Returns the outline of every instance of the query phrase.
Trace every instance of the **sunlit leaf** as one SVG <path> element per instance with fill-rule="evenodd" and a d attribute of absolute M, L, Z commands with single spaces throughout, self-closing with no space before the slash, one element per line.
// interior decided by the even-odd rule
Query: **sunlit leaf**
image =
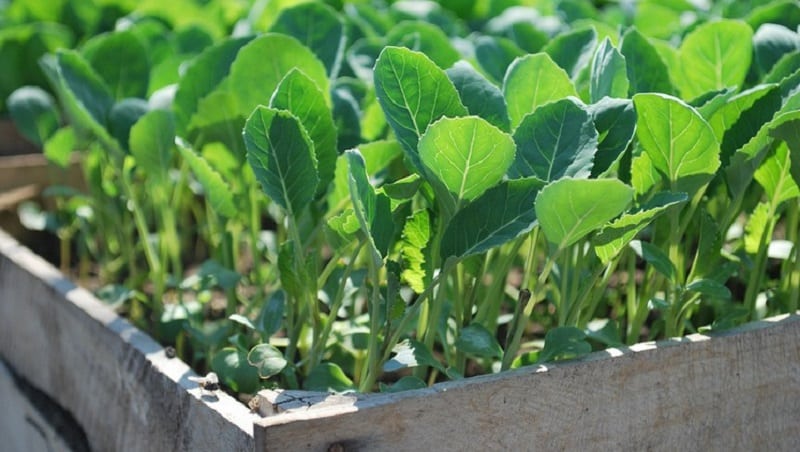
<path fill-rule="evenodd" d="M 503 83 L 503 93 L 506 100 L 512 130 L 517 128 L 525 116 L 544 104 L 570 96 L 577 97 L 577 93 L 568 74 L 553 61 L 550 56 L 544 53 L 539 53 L 518 58 L 509 67 Z"/>

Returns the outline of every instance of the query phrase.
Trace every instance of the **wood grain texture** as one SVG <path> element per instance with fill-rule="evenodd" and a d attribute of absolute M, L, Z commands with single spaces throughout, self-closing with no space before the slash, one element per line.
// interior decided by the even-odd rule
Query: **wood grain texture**
<path fill-rule="evenodd" d="M 86 291 L 77 287 L 51 266 L 12 239 L 0 229 L 0 356 L 35 387 L 45 392 L 69 412 L 83 426 L 92 450 L 160 451 L 253 450 L 252 424 L 255 417 L 244 405 L 221 392 L 218 397 L 202 396 L 198 387 L 187 378 L 195 375 L 185 363 L 165 356 L 163 348 L 148 336 L 114 313 Z"/>
<path fill-rule="evenodd" d="M 711 338 L 703 335 L 594 353 L 583 360 L 521 369 L 502 374 L 440 384 L 426 389 L 367 397 L 354 403 L 289 411 L 263 419 L 255 425 L 256 451 L 304 450 L 323 451 L 330 449 L 382 451 L 465 450 L 742 450 L 800 450 L 800 316 L 780 316 Z"/>

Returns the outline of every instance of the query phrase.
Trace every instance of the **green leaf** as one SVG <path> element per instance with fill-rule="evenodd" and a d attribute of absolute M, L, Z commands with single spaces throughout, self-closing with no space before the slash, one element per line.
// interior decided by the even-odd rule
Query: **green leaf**
<path fill-rule="evenodd" d="M 790 199 L 800 196 L 800 189 L 795 181 L 792 179 L 791 172 L 792 163 L 787 145 L 780 145 L 770 152 L 756 171 L 754 177 L 763 188 L 768 197 L 775 206 Z M 798 136 L 797 130 L 792 130 L 795 140 Z M 788 129 L 784 124 L 782 131 Z"/>
<path fill-rule="evenodd" d="M 627 99 L 619 99 L 605 98 L 588 107 L 593 119 L 595 128 L 600 138 L 594 158 L 591 174 L 592 177 L 598 177 L 614 167 L 614 164 L 620 160 L 634 137 L 636 125 L 636 113 L 631 100 Z"/>
<path fill-rule="evenodd" d="M 225 347 L 214 354 L 210 364 L 212 370 L 217 373 L 220 382 L 231 388 L 234 391 L 251 394 L 256 392 L 260 386 L 259 374 L 257 369 L 249 364 L 246 353 L 233 347 Z"/>
<path fill-rule="evenodd" d="M 591 115 L 577 99 L 567 98 L 544 105 L 525 117 L 514 132 L 514 138 L 517 148 L 517 153 L 509 172 L 510 177 L 517 178 L 533 176 L 545 181 L 551 181 L 566 177 L 585 178 L 590 175 L 598 138 Z"/>
<path fill-rule="evenodd" d="M 778 115 L 770 124 L 770 135 L 781 140 L 785 141 L 790 151 L 789 155 L 790 161 L 790 173 L 796 184 L 800 185 L 800 131 L 800 112 L 794 110 L 793 112 L 785 113 Z"/>
<path fill-rule="evenodd" d="M 312 2 L 299 4 L 282 10 L 270 29 L 271 32 L 280 33 L 292 36 L 312 50 L 319 59 L 325 66 L 330 79 L 335 79 L 338 75 L 340 69 L 347 37 L 345 33 L 345 22 L 334 9 L 323 3 Z"/>
<path fill-rule="evenodd" d="M 76 51 L 63 49 L 56 52 L 56 69 L 66 97 L 68 112 L 79 126 L 96 132 L 98 128 L 102 129 L 106 123 L 107 116 L 113 104 L 113 98 L 107 86 L 86 61 Z"/>
<path fill-rule="evenodd" d="M 470 114 L 478 116 L 504 131 L 509 131 L 510 125 L 506 105 L 501 91 L 479 73 L 467 61 L 460 61 L 445 71 L 458 92 L 462 102 Z"/>
<path fill-rule="evenodd" d="M 199 101 L 214 90 L 217 86 L 228 74 L 232 63 L 236 57 L 241 47 L 251 41 L 254 37 L 244 37 L 240 38 L 229 38 L 205 50 L 187 65 L 185 72 L 179 81 L 173 104 L 178 132 L 183 136 L 190 119 L 197 109 Z"/>
<path fill-rule="evenodd" d="M 303 386 L 305 390 L 311 391 L 334 392 L 344 392 L 356 389 L 351 379 L 347 377 L 343 371 L 337 364 L 329 362 L 325 362 L 319 364 L 313 368 L 305 380 Z"/>
<path fill-rule="evenodd" d="M 679 57 L 683 76 L 676 80 L 683 98 L 693 98 L 710 91 L 731 87 L 738 87 L 742 85 L 750 67 L 752 51 L 752 29 L 744 22 L 733 20 L 721 20 L 702 24 L 686 36 L 680 48 Z"/>
<path fill-rule="evenodd" d="M 173 149 L 175 138 L 175 128 L 172 113 L 164 110 L 153 110 L 140 117 L 130 130 L 129 144 L 131 152 L 135 159 L 138 166 L 146 173 L 148 178 L 152 178 L 156 184 L 160 185 L 166 182 L 168 177 L 168 170 L 172 167 Z"/>
<path fill-rule="evenodd" d="M 766 23 L 758 27 L 756 33 L 752 37 L 753 47 L 756 65 L 762 74 L 769 72 L 776 63 L 784 55 L 800 49 L 800 38 L 796 32 L 780 24 L 772 23 Z"/>
<path fill-rule="evenodd" d="M 74 130 L 71 126 L 67 126 L 56 131 L 44 144 L 43 152 L 49 161 L 53 162 L 63 168 L 68 166 L 72 152 L 76 149 L 76 139 Z"/>
<path fill-rule="evenodd" d="M 772 92 L 777 90 L 777 85 L 772 84 L 766 85 L 758 85 L 733 96 L 723 105 L 716 110 L 708 119 L 709 124 L 714 132 L 715 136 L 720 143 L 722 143 L 726 133 L 738 120 L 743 111 L 750 109 L 758 100 Z"/>
<path fill-rule="evenodd" d="M 37 146 L 41 146 L 55 133 L 59 126 L 59 114 L 52 96 L 42 89 L 36 86 L 25 86 L 15 90 L 9 97 L 6 104 L 11 117 L 20 133 Z"/>
<path fill-rule="evenodd" d="M 118 100 L 126 98 L 146 98 L 150 73 L 150 67 L 148 55 L 144 45 L 132 31 L 119 31 L 106 34 L 98 35 L 86 42 L 83 49 L 83 54 L 87 60 L 106 83 L 114 97 Z"/>
<path fill-rule="evenodd" d="M 592 240 L 595 252 L 605 266 L 614 259 L 619 253 L 632 239 L 655 219 L 670 207 L 686 202 L 689 197 L 684 193 L 675 193 L 663 192 L 653 196 L 648 203 L 629 213 L 624 214 L 603 228 Z"/>
<path fill-rule="evenodd" d="M 403 48 L 393 47 L 386 47 L 381 53 L 375 65 L 374 78 L 376 95 L 389 123 L 411 162 L 417 170 L 422 167 L 417 148 L 418 141 L 429 125 L 444 116 L 455 117 L 467 115 L 467 110 L 460 102 L 458 93 L 444 71 L 438 67 L 424 54 Z"/>
<path fill-rule="evenodd" d="M 503 93 L 507 103 L 509 116 L 512 130 L 517 128 L 525 116 L 544 104 L 570 96 L 577 97 L 577 93 L 568 74 L 553 61 L 550 56 L 544 53 L 539 53 L 517 58 L 508 68 L 503 85 Z"/>
<path fill-rule="evenodd" d="M 469 204 L 455 214 L 445 230 L 441 240 L 441 256 L 445 259 L 452 256 L 460 258 L 482 253 L 512 240 L 530 231 L 536 223 L 536 210 L 532 208 L 543 182 L 534 178 L 528 178 L 502 182 L 489 190 L 482 196 Z"/>
<path fill-rule="evenodd" d="M 425 251 L 431 236 L 430 216 L 427 210 L 420 210 L 413 213 L 409 219 L 405 222 L 402 233 L 401 252 L 403 267 L 401 278 L 415 293 L 419 294 L 423 292 L 425 287 L 426 274 L 425 267 Z"/>
<path fill-rule="evenodd" d="M 233 199 L 233 194 L 231 189 L 218 173 L 211 167 L 207 161 L 196 153 L 185 143 L 179 140 L 178 142 L 178 149 L 182 157 L 186 162 L 203 188 L 213 210 L 224 217 L 231 218 L 236 217 L 237 211 Z"/>
<path fill-rule="evenodd" d="M 666 66 L 656 50 L 644 36 L 632 27 L 623 36 L 620 51 L 625 58 L 629 84 L 629 94 L 649 92 L 671 93 L 673 89 Z"/>
<path fill-rule="evenodd" d="M 310 50 L 294 38 L 287 35 L 268 33 L 254 39 L 242 47 L 230 68 L 230 73 L 222 89 L 232 92 L 238 105 L 238 112 L 243 116 L 249 116 L 258 105 L 266 104 L 281 81 L 291 70 L 296 69 L 301 71 L 314 82 L 322 93 L 327 105 L 331 105 L 329 81 L 325 67 Z"/>
<path fill-rule="evenodd" d="M 456 340 L 455 345 L 458 350 L 464 353 L 481 357 L 490 358 L 494 357 L 498 358 L 503 356 L 503 350 L 497 339 L 492 333 L 479 323 L 473 323 L 468 326 L 461 329 L 460 335 Z"/>
<path fill-rule="evenodd" d="M 289 112 L 259 106 L 247 120 L 244 131 L 245 144 L 248 152 L 247 156 L 257 178 L 266 194 L 292 216 L 296 216 L 312 199 L 319 181 L 314 146 L 301 122 Z"/>
<path fill-rule="evenodd" d="M 502 83 L 505 73 L 514 60 L 527 54 L 521 49 L 511 40 L 499 37 L 481 35 L 476 38 L 475 43 L 475 57 L 479 64 L 481 69 L 496 83 Z"/>
<path fill-rule="evenodd" d="M 249 364 L 257 369 L 259 378 L 266 379 L 278 374 L 286 367 L 287 362 L 280 351 L 270 344 L 260 344 L 252 347 L 247 356 L 247 360 Z"/>
<path fill-rule="evenodd" d="M 335 162 L 338 155 L 337 142 L 337 132 L 330 108 L 325 104 L 323 95 L 315 83 L 299 70 L 293 68 L 279 84 L 270 101 L 270 107 L 283 110 L 287 110 L 299 119 L 311 139 L 316 157 L 319 176 L 319 183 L 317 187 L 317 195 L 325 193 L 334 177 Z"/>
<path fill-rule="evenodd" d="M 280 330 L 283 321 L 284 311 L 286 303 L 286 292 L 279 290 L 271 295 L 265 303 L 256 322 L 257 331 L 261 333 L 262 337 L 266 338 L 270 337 Z"/>
<path fill-rule="evenodd" d="M 611 347 L 618 347 L 624 345 L 621 339 L 618 324 L 618 322 L 612 319 L 598 319 L 590 322 L 584 332 L 588 338 L 594 340 Z"/>
<path fill-rule="evenodd" d="M 233 322 L 237 323 L 251 330 L 257 329 L 250 319 L 240 314 L 231 314 L 227 319 Z"/>
<path fill-rule="evenodd" d="M 698 292 L 711 298 L 728 300 L 731 299 L 732 295 L 729 289 L 723 284 L 717 281 L 710 279 L 699 279 L 692 282 L 686 286 L 686 290 L 689 291 Z"/>
<path fill-rule="evenodd" d="M 541 50 L 550 56 L 555 63 L 562 68 L 569 74 L 571 78 L 575 79 L 583 68 L 588 65 L 593 53 L 597 40 L 597 35 L 594 28 L 583 28 L 559 34 L 549 41 L 549 43 Z"/>
<path fill-rule="evenodd" d="M 386 45 L 403 47 L 423 53 L 442 69 L 448 68 L 461 58 L 451 43 L 446 34 L 439 28 L 432 24 L 419 21 L 403 21 L 391 29 L 386 37 Z"/>
<path fill-rule="evenodd" d="M 675 282 L 677 271 L 674 264 L 670 260 L 666 253 L 659 248 L 647 242 L 643 242 L 639 240 L 633 240 L 628 245 L 635 251 L 637 255 L 655 268 L 660 273 L 665 276 L 671 281 Z"/>
<path fill-rule="evenodd" d="M 125 98 L 113 105 L 108 115 L 107 124 L 107 132 L 119 143 L 124 150 L 129 151 L 129 138 L 131 129 L 135 123 L 149 111 L 149 105 L 144 99 L 134 98 Z M 100 131 L 101 137 L 106 131 Z"/>
<path fill-rule="evenodd" d="M 711 128 L 697 111 L 680 100 L 665 94 L 636 94 L 633 99 L 637 114 L 637 135 L 644 150 L 648 155 L 655 168 L 661 172 L 673 187 L 679 189 L 681 179 L 696 175 L 706 175 L 710 178 L 715 174 L 720 165 L 720 147 Z"/>
<path fill-rule="evenodd" d="M 412 367 L 423 366 L 428 366 L 433 367 L 441 372 L 445 372 L 444 366 L 438 361 L 433 356 L 424 344 L 418 341 L 411 339 L 407 339 L 396 345 L 393 349 L 394 356 L 389 360 L 384 363 L 383 368 L 384 372 L 391 372 Z"/>
<path fill-rule="evenodd" d="M 363 232 L 368 237 L 373 264 L 379 267 L 383 265 L 383 259 L 388 251 L 394 231 L 394 226 L 391 215 L 389 198 L 383 194 L 377 194 L 369 181 L 364 161 L 358 150 L 349 150 L 344 153 L 348 163 L 348 184 L 350 188 L 350 194 L 356 216 Z"/>
<path fill-rule="evenodd" d="M 767 228 L 770 221 L 770 208 L 768 203 L 764 202 L 760 202 L 752 211 L 745 226 L 744 245 L 745 250 L 749 255 L 757 254 L 761 248 L 762 244 L 762 237 L 767 232 Z M 764 241 L 764 244 L 769 243 Z"/>
<path fill-rule="evenodd" d="M 515 146 L 511 137 L 481 118 L 472 116 L 460 118 L 443 118 L 431 125 L 419 140 L 419 154 L 427 174 L 432 174 L 441 182 L 454 197 L 457 207 L 463 203 L 474 199 L 499 182 L 513 161 L 515 153 Z"/>
<path fill-rule="evenodd" d="M 549 330 L 546 334 L 544 347 L 539 353 L 537 363 L 541 363 L 564 359 L 572 359 L 590 353 L 592 349 L 590 344 L 586 340 L 586 334 L 581 330 L 575 327 L 569 326 L 561 326 Z"/>
<path fill-rule="evenodd" d="M 590 233 L 599 229 L 606 223 L 620 214 L 627 208 L 633 196 L 632 188 L 615 179 L 581 179 L 563 178 L 544 187 L 538 194 L 535 205 L 536 215 L 543 231 L 550 242 L 562 249 L 575 243 Z"/>
<path fill-rule="evenodd" d="M 590 98 L 592 103 L 597 102 L 604 97 L 621 98 L 626 98 L 629 90 L 625 57 L 612 45 L 610 39 L 606 38 L 597 49 L 591 64 L 590 85 Z"/>
<path fill-rule="evenodd" d="M 383 393 L 395 393 L 410 390 L 426 388 L 427 384 L 422 380 L 413 376 L 404 376 L 394 383 L 389 385 L 379 382 L 380 392 Z"/>

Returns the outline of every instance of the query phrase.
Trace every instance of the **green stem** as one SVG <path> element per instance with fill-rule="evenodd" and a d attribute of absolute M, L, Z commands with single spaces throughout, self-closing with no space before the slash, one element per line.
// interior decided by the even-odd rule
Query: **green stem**
<path fill-rule="evenodd" d="M 379 345 L 381 337 L 379 333 L 380 325 L 380 309 L 381 305 L 380 284 L 380 269 L 372 259 L 368 259 L 368 264 L 372 288 L 372 293 L 370 303 L 370 331 L 367 354 L 366 367 L 362 374 L 364 377 L 359 384 L 359 391 L 365 393 L 371 391 L 380 373 L 381 362 Z"/>

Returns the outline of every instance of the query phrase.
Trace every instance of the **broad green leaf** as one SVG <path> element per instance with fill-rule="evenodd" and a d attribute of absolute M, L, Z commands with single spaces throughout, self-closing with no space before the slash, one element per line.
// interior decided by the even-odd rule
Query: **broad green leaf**
<path fill-rule="evenodd" d="M 426 275 L 425 266 L 425 252 L 431 237 L 431 233 L 430 216 L 427 210 L 419 210 L 411 215 L 411 217 L 405 222 L 402 233 L 401 252 L 403 267 L 401 275 L 402 280 L 413 290 L 418 294 L 423 292 L 425 288 Z"/>
<path fill-rule="evenodd" d="M 244 137 L 248 160 L 265 193 L 292 216 L 296 216 L 312 200 L 319 181 L 314 146 L 300 121 L 289 112 L 259 106 L 247 120 L 244 131 Z"/>
<path fill-rule="evenodd" d="M 136 160 L 137 165 L 144 171 L 148 178 L 152 178 L 156 184 L 161 185 L 167 181 L 168 172 L 172 165 L 175 130 L 172 113 L 164 110 L 152 110 L 140 118 L 131 128 L 129 139 L 131 153 Z"/>
<path fill-rule="evenodd" d="M 745 251 L 749 254 L 757 254 L 762 247 L 762 237 L 766 234 L 770 220 L 770 208 L 768 202 L 760 202 L 752 211 L 745 226 L 744 245 Z M 763 243 L 764 247 L 770 241 L 768 236 Z"/>
<path fill-rule="evenodd" d="M 324 362 L 314 367 L 304 381 L 303 388 L 309 391 L 332 392 L 343 392 L 356 389 L 352 381 L 337 364 L 330 362 Z"/>
<path fill-rule="evenodd" d="M 294 247 L 299 246 L 292 240 L 286 240 L 281 243 L 278 252 L 277 261 L 277 265 L 281 287 L 290 297 L 290 302 L 297 300 L 302 299 L 307 286 L 305 279 L 306 275 L 302 274 L 302 263 L 297 260 L 297 253 Z"/>
<path fill-rule="evenodd" d="M 180 288 L 186 290 L 204 291 L 218 288 L 224 290 L 234 289 L 242 277 L 239 273 L 224 266 L 212 259 L 203 262 L 197 272 L 184 279 L 180 284 Z"/>
<path fill-rule="evenodd" d="M 422 380 L 413 376 L 406 376 L 401 378 L 393 384 L 386 384 L 379 381 L 380 393 L 395 393 L 410 390 L 426 388 L 427 384 Z"/>
<path fill-rule="evenodd" d="M 68 113 L 73 116 L 73 120 L 77 126 L 97 132 L 105 126 L 108 114 L 113 104 L 113 98 L 107 86 L 86 61 L 74 50 L 59 50 L 56 55 L 56 69 L 66 97 Z"/>
<path fill-rule="evenodd" d="M 736 153 L 741 153 L 748 158 L 753 158 L 769 145 L 771 140 L 765 126 L 781 108 L 782 104 L 780 89 L 769 89 L 763 95 L 758 97 L 749 108 L 743 110 L 733 124 L 728 127 L 721 142 L 721 157 L 722 163 L 727 165 Z"/>
<path fill-rule="evenodd" d="M 720 165 L 720 147 L 711 128 L 696 110 L 676 98 L 663 94 L 636 94 L 633 99 L 637 114 L 637 136 L 644 150 L 648 155 L 655 168 L 661 172 L 673 188 L 680 188 L 681 180 L 690 176 L 701 175 L 712 177 Z"/>
<path fill-rule="evenodd" d="M 256 322 L 256 328 L 261 334 L 263 338 L 269 338 L 281 329 L 286 302 L 286 291 L 278 290 L 271 295 L 265 303 Z"/>
<path fill-rule="evenodd" d="M 530 231 L 536 223 L 536 211 L 533 207 L 539 190 L 545 183 L 534 178 L 505 181 L 487 191 L 484 195 L 467 205 L 454 215 L 441 238 L 441 256 L 445 259 L 452 256 L 460 258 L 482 253 L 514 239 Z"/>
<path fill-rule="evenodd" d="M 260 382 L 258 370 L 253 366 L 248 363 L 247 354 L 233 347 L 225 347 L 214 354 L 210 364 L 211 369 L 218 375 L 220 382 L 235 391 L 245 393 L 254 393 L 260 388 Z"/>
<path fill-rule="evenodd" d="M 386 44 L 392 46 L 405 47 L 409 49 L 423 53 L 442 69 L 446 69 L 460 59 L 460 55 L 451 44 L 447 36 L 441 29 L 429 23 L 414 21 L 404 21 L 392 28 L 386 36 Z"/>
<path fill-rule="evenodd" d="M 539 353 L 537 363 L 542 363 L 562 359 L 568 359 L 575 358 L 590 353 L 592 349 L 591 345 L 586 341 L 586 334 L 581 330 L 575 327 L 569 326 L 560 326 L 549 330 L 545 336 L 545 343 L 544 347 Z"/>
<path fill-rule="evenodd" d="M 597 42 L 597 35 L 594 28 L 584 28 L 559 34 L 551 40 L 542 50 L 550 56 L 555 63 L 566 71 L 572 79 L 576 79 L 578 75 L 589 63 L 594 51 L 595 46 Z"/>
<path fill-rule="evenodd" d="M 612 261 L 629 242 L 655 219 L 670 207 L 688 201 L 688 196 L 684 193 L 674 193 L 664 192 L 655 195 L 648 203 L 629 213 L 624 214 L 604 227 L 592 240 L 595 252 L 601 261 L 605 265 Z"/>
<path fill-rule="evenodd" d="M 673 262 L 669 258 L 666 253 L 656 246 L 650 243 L 637 240 L 633 240 L 628 244 L 636 253 L 637 255 L 651 265 L 660 273 L 665 276 L 671 281 L 675 282 L 677 271 Z"/>
<path fill-rule="evenodd" d="M 249 352 L 247 356 L 247 360 L 249 364 L 257 369 L 259 378 L 266 379 L 278 374 L 286 367 L 287 362 L 282 353 L 276 348 L 269 344 L 260 344 L 253 347 Z"/>
<path fill-rule="evenodd" d="M 470 114 L 478 116 L 504 131 L 508 131 L 510 127 L 506 105 L 501 91 L 479 73 L 467 61 L 460 61 L 445 71 L 459 93 L 461 101 Z"/>
<path fill-rule="evenodd" d="M 272 25 L 270 32 L 281 33 L 292 36 L 314 52 L 319 59 L 325 65 L 329 79 L 335 79 L 338 75 L 340 69 L 347 37 L 345 31 L 345 25 L 344 21 L 333 8 L 323 3 L 310 2 L 284 9 Z"/>
<path fill-rule="evenodd" d="M 398 47 L 386 47 L 381 53 L 375 65 L 374 77 L 376 95 L 389 123 L 412 164 L 418 169 L 422 167 L 417 147 L 418 141 L 429 125 L 444 116 L 453 117 L 468 115 L 466 108 L 460 102 L 458 93 L 444 71 L 438 67 L 425 54 Z"/>
<path fill-rule="evenodd" d="M 795 111 L 784 113 L 777 116 L 770 124 L 770 135 L 786 142 L 789 149 L 790 169 L 790 173 L 796 184 L 800 185 L 800 112 Z"/>
<path fill-rule="evenodd" d="M 109 112 L 107 122 L 107 131 L 121 146 L 125 151 L 129 150 L 129 139 L 131 128 L 147 113 L 149 109 L 149 105 L 144 99 L 134 98 L 126 98 L 114 104 Z"/>
<path fill-rule="evenodd" d="M 629 84 L 629 95 L 638 93 L 649 92 L 672 93 L 673 89 L 666 66 L 656 50 L 643 35 L 634 28 L 630 28 L 623 36 L 620 51 L 625 58 Z"/>
<path fill-rule="evenodd" d="M 782 56 L 772 67 L 767 74 L 763 77 L 762 82 L 766 84 L 771 83 L 777 83 L 796 72 L 800 69 L 800 51 L 793 51 Z"/>
<path fill-rule="evenodd" d="M 715 136 L 720 143 L 722 144 L 726 133 L 739 118 L 743 112 L 751 108 L 755 102 L 771 92 L 776 91 L 778 85 L 772 84 L 765 85 L 761 84 L 733 96 L 723 105 L 716 110 L 708 119 L 709 124 L 714 132 Z"/>
<path fill-rule="evenodd" d="M 577 99 L 567 98 L 550 103 L 538 108 L 522 120 L 515 131 L 513 138 L 517 148 L 516 157 L 508 172 L 511 178 L 536 177 L 547 182 L 557 180 L 563 177 L 585 178 L 590 175 L 594 156 L 597 150 L 598 138 L 591 115 Z"/>
<path fill-rule="evenodd" d="M 95 70 L 104 80 L 117 100 L 125 98 L 142 98 L 146 97 L 149 82 L 150 66 L 147 51 L 138 37 L 130 31 L 120 31 L 96 36 L 84 44 L 83 53 L 85 57 Z"/>
<path fill-rule="evenodd" d="M 384 39 L 375 37 L 373 38 L 363 38 L 358 40 L 348 47 L 346 54 L 346 59 L 351 69 L 359 79 L 370 83 L 373 79 L 373 69 L 376 61 L 380 53 L 385 46 Z"/>
<path fill-rule="evenodd" d="M 362 142 L 361 120 L 362 110 L 359 100 L 353 86 L 341 78 L 335 82 L 331 92 L 331 97 L 333 105 L 332 112 L 335 124 L 338 131 L 338 146 L 339 150 L 344 150 L 356 147 Z"/>
<path fill-rule="evenodd" d="M 235 217 L 237 213 L 233 198 L 233 193 L 229 186 L 215 170 L 210 166 L 206 160 L 197 154 L 182 141 L 178 141 L 178 149 L 183 159 L 189 166 L 200 184 L 203 188 L 213 210 L 224 217 L 231 218 Z"/>
<path fill-rule="evenodd" d="M 592 177 L 600 176 L 613 167 L 616 162 L 620 160 L 634 137 L 636 125 L 636 113 L 631 100 L 627 99 L 620 99 L 604 98 L 598 102 L 588 106 L 594 122 L 594 126 L 600 139 L 594 158 L 591 173 Z"/>
<path fill-rule="evenodd" d="M 775 0 L 762 4 L 749 4 L 746 2 L 734 2 L 728 8 L 737 6 L 740 8 L 732 12 L 738 16 L 746 16 L 747 23 L 754 29 L 758 28 L 762 25 L 768 23 L 780 24 L 789 27 L 793 27 L 800 22 L 800 6 L 793 0 Z"/>
<path fill-rule="evenodd" d="M 254 39 L 242 47 L 230 67 L 230 73 L 222 89 L 230 91 L 235 95 L 240 115 L 247 116 L 259 105 L 266 104 L 281 81 L 291 70 L 296 69 L 301 71 L 314 82 L 322 93 L 327 105 L 331 105 L 327 72 L 325 67 L 310 50 L 294 38 L 287 35 L 268 33 Z"/>
<path fill-rule="evenodd" d="M 503 84 L 503 93 L 506 100 L 512 130 L 517 128 L 525 116 L 544 104 L 570 96 L 577 97 L 577 93 L 568 74 L 553 61 L 550 56 L 544 53 L 523 56 L 515 60 L 508 69 Z"/>
<path fill-rule="evenodd" d="M 299 70 L 293 69 L 286 76 L 278 86 L 270 101 L 270 107 L 283 110 L 287 110 L 299 119 L 313 143 L 315 155 L 318 163 L 319 183 L 317 190 L 318 195 L 326 192 L 333 178 L 335 166 L 335 161 L 338 155 L 337 144 L 337 131 L 333 121 L 332 113 L 324 101 L 324 97 L 314 82 Z"/>
<path fill-rule="evenodd" d="M 455 345 L 458 350 L 464 353 L 480 357 L 491 358 L 498 358 L 503 356 L 503 350 L 497 339 L 492 333 L 479 323 L 473 323 L 468 326 L 461 329 L 460 334 L 456 340 Z"/>
<path fill-rule="evenodd" d="M 64 168 L 69 164 L 71 155 L 76 148 L 76 139 L 74 130 L 70 125 L 57 130 L 44 144 L 43 149 L 43 153 L 48 160 Z"/>
<path fill-rule="evenodd" d="M 37 146 L 41 146 L 55 133 L 59 126 L 59 114 L 52 96 L 41 88 L 34 86 L 24 86 L 14 91 L 9 97 L 6 104 L 11 117 L 20 133 Z"/>
<path fill-rule="evenodd" d="M 755 34 L 752 38 L 756 66 L 762 74 L 769 72 L 775 64 L 784 55 L 795 51 L 800 50 L 800 36 L 794 31 L 782 25 L 773 23 L 765 23 L 758 28 Z"/>
<path fill-rule="evenodd" d="M 751 64 L 753 30 L 744 22 L 733 20 L 721 20 L 702 24 L 687 35 L 680 47 L 680 64 L 683 75 L 676 82 L 684 98 L 693 98 L 706 92 L 729 87 L 739 87 L 744 81 Z"/>
<path fill-rule="evenodd" d="M 543 187 L 536 198 L 535 209 L 539 223 L 549 242 L 562 249 L 575 243 L 590 233 L 599 229 L 609 221 L 623 212 L 629 205 L 633 196 L 632 188 L 615 179 L 580 179 L 564 178 Z"/>
<path fill-rule="evenodd" d="M 229 38 L 205 50 L 187 65 L 185 72 L 180 79 L 173 103 L 178 133 L 183 137 L 191 116 L 195 113 L 199 101 L 215 89 L 220 82 L 228 75 L 230 67 L 241 47 L 251 41 L 254 37 L 243 37 L 239 38 Z"/>
<path fill-rule="evenodd" d="M 445 372 L 445 368 L 439 361 L 434 358 L 432 354 L 423 343 L 412 339 L 407 339 L 395 346 L 392 351 L 394 354 L 392 358 L 384 363 L 383 368 L 384 372 L 392 372 L 407 368 L 421 366 L 428 366 L 436 368 L 441 372 Z"/>
<path fill-rule="evenodd" d="M 593 103 L 597 102 L 604 97 L 621 98 L 627 98 L 629 89 L 625 57 L 612 45 L 610 39 L 606 38 L 597 49 L 591 64 L 590 87 L 590 98 Z"/>
<path fill-rule="evenodd" d="M 246 117 L 239 112 L 238 104 L 234 96 L 231 92 L 217 90 L 198 100 L 195 113 L 191 117 L 186 127 L 188 132 L 186 136 L 196 147 L 204 147 L 209 144 L 222 143 L 243 160 L 245 152 L 241 134 L 242 129 L 245 123 Z"/>
<path fill-rule="evenodd" d="M 786 145 L 779 145 L 773 151 L 769 153 L 755 173 L 754 177 L 763 188 L 767 196 L 775 205 L 796 197 L 800 196 L 800 190 L 797 184 L 792 178 L 791 173 L 792 163 L 789 150 Z M 796 129 L 793 132 L 796 138 L 798 135 Z"/>
<path fill-rule="evenodd" d="M 696 279 L 686 286 L 686 291 L 698 292 L 709 297 L 717 299 L 724 299 L 726 300 L 731 299 L 732 295 L 729 289 L 723 284 L 717 281 L 710 279 Z"/>
<path fill-rule="evenodd" d="M 511 40 L 494 36 L 489 36 L 481 35 L 475 39 L 475 57 L 482 70 L 496 83 L 501 84 L 508 68 L 514 60 L 527 54 L 513 42 Z"/>
<path fill-rule="evenodd" d="M 348 165 L 348 185 L 350 189 L 350 195 L 354 210 L 362 230 L 368 238 L 374 266 L 381 267 L 384 259 L 388 251 L 394 231 L 394 225 L 392 220 L 389 199 L 386 195 L 376 193 L 369 181 L 363 157 L 358 150 L 347 150 L 345 154 Z"/>
<path fill-rule="evenodd" d="M 463 202 L 475 199 L 488 189 L 499 182 L 514 159 L 515 146 L 511 137 L 479 117 L 471 116 L 460 118 L 443 118 L 431 125 L 419 140 L 419 154 L 427 174 L 432 174 L 446 187 L 456 200 L 456 206 L 460 206 Z"/>
<path fill-rule="evenodd" d="M 681 10 L 674 7 L 667 2 L 645 1 L 639 1 L 636 6 L 636 13 L 634 19 L 633 25 L 649 36 L 661 39 L 668 39 L 682 28 L 681 21 Z"/>

